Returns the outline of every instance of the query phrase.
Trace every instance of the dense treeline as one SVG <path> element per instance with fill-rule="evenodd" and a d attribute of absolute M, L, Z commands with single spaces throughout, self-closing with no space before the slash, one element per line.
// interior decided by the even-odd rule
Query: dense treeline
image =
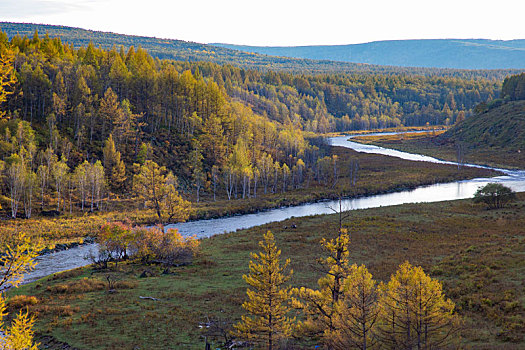
<path fill-rule="evenodd" d="M 52 98 L 50 83 L 57 92 L 61 89 L 67 94 L 75 94 L 72 103 L 78 105 L 82 94 L 95 94 L 101 97 L 109 86 L 121 99 L 128 99 L 135 114 L 143 113 L 149 126 L 157 128 L 163 125 L 181 127 L 181 116 L 195 112 L 205 119 L 212 114 L 217 114 L 217 103 L 222 102 L 213 96 L 208 99 L 215 102 L 205 105 L 196 103 L 206 90 L 213 95 L 218 88 L 212 84 L 208 87 L 196 86 L 188 90 L 195 92 L 185 109 L 180 107 L 181 85 L 169 81 L 175 73 L 181 74 L 188 70 L 198 80 L 217 83 L 226 94 L 242 101 L 260 115 L 266 115 L 272 120 L 282 123 L 300 123 L 305 130 L 320 132 L 381 128 L 404 125 L 409 126 L 451 124 L 459 118 L 468 117 L 477 104 L 497 97 L 500 87 L 500 82 L 481 79 L 468 79 L 449 77 L 431 77 L 397 74 L 347 74 L 301 75 L 283 72 L 248 70 L 228 65 L 221 66 L 213 63 L 199 63 L 160 61 L 149 56 L 144 50 L 131 47 L 127 52 L 122 48 L 118 51 L 114 48 L 105 54 L 91 44 L 77 51 L 55 39 L 51 39 L 47 36 L 41 41 L 36 33 L 32 40 L 15 36 L 10 42 L 25 54 L 34 40 L 39 40 L 38 50 L 47 55 L 61 55 L 65 47 L 76 52 L 84 68 L 82 72 L 56 74 L 49 74 L 48 69 L 35 67 L 35 62 L 24 67 L 22 61 L 17 69 L 25 82 L 32 81 L 21 88 L 30 96 L 24 97 L 24 115 L 36 113 L 44 114 L 48 111 L 40 111 Z M 181 78 L 182 84 L 192 83 L 187 75 Z M 70 82 L 60 82 L 69 74 Z M 82 87 L 81 76 L 89 91 Z M 71 91 L 73 87 L 84 92 Z M 66 91 L 61 85 L 68 86 Z"/>
<path fill-rule="evenodd" d="M 6 32 L 10 38 L 18 35 L 31 37 L 35 31 L 42 33 L 48 33 L 52 37 L 59 37 L 77 47 L 86 47 L 90 42 L 105 49 L 122 46 L 128 49 L 132 46 L 144 48 L 155 58 L 194 62 L 211 62 L 219 64 L 234 64 L 245 69 L 253 69 L 263 71 L 274 70 L 290 72 L 311 73 L 360 73 L 369 74 L 373 73 L 390 75 L 395 74 L 443 77 L 455 77 L 467 79 L 476 79 L 503 80 L 507 75 L 516 74 L 524 70 L 514 69 L 475 70 L 387 66 L 324 60 L 318 60 L 271 56 L 234 50 L 222 47 L 178 40 L 165 39 L 118 34 L 107 32 L 94 31 L 71 27 L 26 23 L 0 22 L 0 29 Z"/>
<path fill-rule="evenodd" d="M 37 184 L 42 208 L 53 202 L 57 210 L 72 210 L 73 203 L 84 210 L 99 208 L 107 193 L 125 193 L 137 188 L 133 183 L 146 161 L 151 169 L 166 167 L 161 188 L 172 188 L 155 205 L 159 216 L 171 216 L 160 203 L 181 190 L 192 193 L 197 202 L 203 190 L 213 197 L 234 198 L 256 197 L 258 193 L 274 193 L 307 186 L 314 180 L 328 186 L 338 181 L 337 157 L 325 156 L 323 142 L 316 141 L 310 132 L 323 132 L 390 127 L 403 125 L 450 124 L 469 115 L 474 104 L 495 97 L 499 84 L 491 80 L 373 74 L 301 75 L 281 72 L 249 70 L 228 65 L 171 61 L 154 58 L 141 48 L 103 50 L 92 45 L 77 49 L 58 38 L 40 37 L 35 32 L 32 38 L 15 36 L 10 41 L 5 33 L 0 35 L 0 51 L 6 67 L 13 67 L 17 84 L 8 84 L 3 109 L 11 122 L 1 121 L 0 130 L 5 142 L 0 149 L 1 157 L 5 160 L 6 174 L 12 174 L 12 179 L 29 174 L 30 181 L 20 182 L 10 203 L 23 202 L 22 192 L 29 191 L 30 208 Z M 15 206 L 10 214 L 16 217 L 18 210 Z M 82 175 L 87 174 L 91 188 Z"/>
<path fill-rule="evenodd" d="M 370 129 L 403 126 L 411 126 L 452 124 L 471 115 L 474 107 L 480 102 L 490 100 L 497 96 L 500 87 L 499 83 L 483 80 L 468 80 L 456 78 L 410 76 L 402 75 L 367 75 L 361 74 L 339 75 L 294 75 L 289 73 L 245 71 L 231 67 L 222 68 L 219 72 L 212 64 L 205 68 L 201 63 L 200 71 L 213 77 L 215 81 L 223 81 L 228 94 L 247 102 L 260 114 L 267 115 L 273 120 L 299 122 L 308 131 L 321 132 Z"/>
<path fill-rule="evenodd" d="M 518 100 L 525 100 L 525 73 L 521 73 L 521 74 L 508 77 L 504 80 L 502 88 L 501 96 L 503 99 Z"/>
<path fill-rule="evenodd" d="M 310 145 L 306 140 L 300 124 L 288 121 L 280 123 L 255 113 L 246 105 L 230 98 L 222 87 L 209 78 L 204 78 L 197 67 L 192 71 L 186 63 L 154 59 L 143 50 L 101 50 L 90 46 L 76 50 L 59 39 L 41 38 L 36 34 L 32 39 L 16 37 L 9 43 L 5 34 L 0 41 L 4 71 L 13 65 L 17 83 L 7 87 L 6 117 L 0 124 L 3 141 L 0 151 L 5 169 L 5 193 L 11 193 L 12 216 L 17 217 L 19 203 L 26 197 L 32 201 L 38 187 L 42 208 L 46 207 L 45 196 L 54 193 L 48 202 L 56 203 L 56 210 L 70 210 L 73 202 L 83 209 L 99 208 L 106 189 L 114 193 L 127 192 L 143 170 L 144 164 L 155 170 L 158 162 L 176 174 L 163 174 L 164 186 L 194 191 L 198 202 L 200 190 L 207 189 L 215 197 L 218 191 L 229 198 L 256 196 L 258 190 L 266 192 L 286 191 L 304 183 L 306 169 L 315 169 L 321 154 L 319 147 Z M 35 205 L 28 202 L 26 216 L 32 216 L 29 209 Z M 14 188 L 9 186 L 10 180 L 18 182 Z M 170 189 L 166 196 L 177 192 Z"/>

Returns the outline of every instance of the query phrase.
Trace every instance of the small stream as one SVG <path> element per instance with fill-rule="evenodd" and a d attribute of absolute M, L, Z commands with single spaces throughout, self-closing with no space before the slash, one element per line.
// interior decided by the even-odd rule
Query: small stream
<path fill-rule="evenodd" d="M 506 175 L 489 178 L 480 178 L 418 187 L 412 190 L 342 200 L 342 207 L 346 210 L 373 208 L 410 203 L 431 202 L 471 198 L 479 187 L 491 182 L 497 182 L 502 183 L 516 191 L 525 191 L 525 170 L 511 170 L 494 168 L 471 164 L 463 164 L 469 166 L 497 170 Z M 331 200 L 322 202 L 310 203 L 294 206 L 263 211 L 257 213 L 174 224 L 165 226 L 171 228 L 177 228 L 182 235 L 195 235 L 199 238 L 230 232 L 296 217 L 334 213 L 329 207 L 338 207 L 338 200 Z M 67 250 L 37 257 L 38 264 L 35 270 L 25 276 L 25 283 L 34 281 L 50 274 L 90 264 L 89 253 L 96 250 L 96 244 L 88 244 Z M 437 159 L 431 157 L 403 152 L 371 145 L 366 145 L 350 141 L 348 136 L 329 138 L 331 145 L 349 148 L 359 152 L 378 154 L 401 158 L 406 160 L 458 165 L 456 163 Z"/>

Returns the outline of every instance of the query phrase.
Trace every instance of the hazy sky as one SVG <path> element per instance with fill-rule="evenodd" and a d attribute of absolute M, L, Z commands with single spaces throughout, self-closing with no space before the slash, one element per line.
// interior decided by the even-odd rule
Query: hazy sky
<path fill-rule="evenodd" d="M 256 45 L 287 45 L 346 44 L 395 39 L 442 38 L 473 38 L 508 39 L 525 38 L 525 27 L 522 19 L 525 8 L 524 0 L 369 0 L 326 0 L 322 1 L 296 0 L 174 0 L 168 1 L 152 0 L 0 0 L 0 21 L 28 22 L 63 25 L 120 33 L 186 40 L 204 43 L 217 42 Z"/>

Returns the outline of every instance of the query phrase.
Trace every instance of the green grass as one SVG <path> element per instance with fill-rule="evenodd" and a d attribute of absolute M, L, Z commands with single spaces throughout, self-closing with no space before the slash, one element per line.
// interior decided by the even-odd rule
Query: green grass
<path fill-rule="evenodd" d="M 433 134 L 405 135 L 383 136 L 366 136 L 353 139 L 362 142 L 397 149 L 403 151 L 423 154 L 447 160 L 456 161 L 456 143 L 463 144 L 464 162 L 507 168 L 525 168 L 525 101 L 510 102 L 479 115 L 475 115 L 458 124 L 443 134 Z"/>
<path fill-rule="evenodd" d="M 103 272 L 95 272 L 89 267 L 62 273 L 23 287 L 10 293 L 37 296 L 39 304 L 29 306 L 29 310 L 38 317 L 36 327 L 39 334 L 46 335 L 80 349 L 154 349 L 177 348 L 199 349 L 204 346 L 203 331 L 198 324 L 209 319 L 220 319 L 229 323 L 239 320 L 246 287 L 241 276 L 248 271 L 249 253 L 258 250 L 257 242 L 262 239 L 262 233 L 269 229 L 274 233 L 283 258 L 291 258 L 293 271 L 292 286 L 314 286 L 320 275 L 315 262 L 322 253 L 319 242 L 322 237 L 332 237 L 337 230 L 337 216 L 331 215 L 292 219 L 202 240 L 201 253 L 190 266 L 173 269 L 174 274 L 164 275 L 159 267 L 127 263 Z M 445 293 L 456 303 L 458 311 L 466 320 L 462 336 L 463 347 L 471 349 L 521 349 L 525 344 L 525 291 L 523 282 L 525 275 L 525 196 L 522 192 L 518 202 L 500 210 L 488 210 L 467 200 L 422 204 L 413 204 L 354 211 L 345 223 L 351 235 L 351 260 L 359 264 L 366 264 L 376 279 L 385 281 L 405 259 L 414 264 L 423 266 L 426 272 L 443 281 Z M 108 273 L 122 284 L 117 293 L 109 295 L 104 284 Z M 145 269 L 152 270 L 154 277 L 139 278 Z M 160 301 L 142 300 L 138 296 L 153 296 Z"/>

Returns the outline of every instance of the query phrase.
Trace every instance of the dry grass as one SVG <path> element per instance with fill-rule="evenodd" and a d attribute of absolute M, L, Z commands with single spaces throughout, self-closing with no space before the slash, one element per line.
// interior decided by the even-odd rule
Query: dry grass
<path fill-rule="evenodd" d="M 337 217 L 332 215 L 294 219 L 210 238 L 202 241 L 200 254 L 194 264 L 173 270 L 174 274 L 164 275 L 159 267 L 127 263 L 103 273 L 98 273 L 84 281 L 92 272 L 89 268 L 83 269 L 81 275 L 63 279 L 47 279 L 13 292 L 37 297 L 41 302 L 28 308 L 38 315 L 37 330 L 81 349 L 185 348 L 198 349 L 203 347 L 202 336 L 205 332 L 197 326 L 208 319 L 223 320 L 227 325 L 239 319 L 246 288 L 241 276 L 248 271 L 249 252 L 258 250 L 257 244 L 266 230 L 271 229 L 274 233 L 283 258 L 291 258 L 294 274 L 291 283 L 295 286 L 315 286 L 320 274 L 315 261 L 323 253 L 319 244 L 320 238 L 333 236 L 337 229 Z M 351 234 L 351 257 L 353 262 L 364 263 L 378 280 L 387 280 L 401 262 L 409 260 L 443 282 L 446 295 L 456 303 L 458 311 L 466 320 L 462 338 L 464 349 L 522 349 L 525 345 L 524 277 L 525 273 L 525 194 L 520 194 L 518 202 L 504 209 L 488 210 L 467 200 L 460 201 L 409 205 L 354 211 L 345 224 Z M 108 294 L 103 284 L 97 284 L 109 273 L 120 282 L 130 283 L 115 294 Z M 139 278 L 145 268 L 153 272 L 153 277 Z M 153 296 L 159 301 L 141 300 L 138 296 Z M 219 337 L 209 337 L 218 346 Z M 290 229 L 292 223 L 298 226 Z"/>

